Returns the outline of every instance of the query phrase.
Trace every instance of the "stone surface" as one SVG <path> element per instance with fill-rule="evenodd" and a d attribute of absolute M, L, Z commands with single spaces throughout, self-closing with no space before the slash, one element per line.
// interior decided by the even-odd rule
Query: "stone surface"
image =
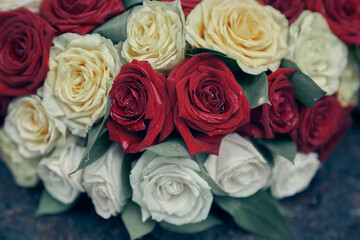
<path fill-rule="evenodd" d="M 308 240 L 315 239 L 337 239 L 360 240 L 360 125 L 358 121 L 352 128 L 333 154 L 318 173 L 307 190 L 295 196 L 282 201 L 285 207 L 293 212 L 294 216 L 288 219 L 294 235 L 294 239 L 304 239 Z M 0 162 L 0 239 L 20 240 L 43 239 L 125 239 L 129 238 L 120 217 L 104 220 L 95 214 L 91 201 L 85 196 L 81 197 L 79 203 L 69 212 L 55 216 L 46 216 L 35 218 L 34 214 L 40 197 L 41 187 L 33 189 L 24 189 L 16 186 L 10 174 L 4 165 Z M 262 239 L 238 229 L 231 221 L 227 221 L 226 225 L 217 226 L 205 232 L 186 236 L 169 232 L 157 227 L 155 231 L 142 239 L 166 239 L 179 240 L 185 237 L 192 239 L 207 239 L 211 240 L 220 239 L 227 240 L 234 239 Z"/>

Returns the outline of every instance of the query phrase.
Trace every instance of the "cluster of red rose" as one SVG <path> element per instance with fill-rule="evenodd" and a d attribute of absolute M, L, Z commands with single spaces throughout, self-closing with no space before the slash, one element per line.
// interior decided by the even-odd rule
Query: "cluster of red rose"
<path fill-rule="evenodd" d="M 227 134 L 235 131 L 245 135 L 257 138 L 272 138 L 277 134 L 289 134 L 305 153 L 318 151 L 321 160 L 325 159 L 341 137 L 351 125 L 350 110 L 341 107 L 335 96 L 325 96 L 311 109 L 302 105 L 295 100 L 294 88 L 288 80 L 295 70 L 281 69 L 268 75 L 270 105 L 266 104 L 251 110 L 246 96 L 231 72 L 221 59 L 209 54 L 202 54 L 185 60 L 173 70 L 167 78 L 153 70 L 147 62 L 134 61 L 123 66 L 121 71 L 115 80 L 110 94 L 111 104 L 110 116 L 107 126 L 112 140 L 120 142 L 126 152 L 137 152 L 146 147 L 162 141 L 176 129 L 184 139 L 191 154 L 202 152 L 217 153 L 221 139 Z M 67 32 L 85 34 L 108 19 L 125 11 L 121 0 L 100 1 L 96 0 L 78 1 L 60 1 L 44 0 L 41 6 L 40 16 L 23 8 L 0 13 L 0 102 L 0 113 L 3 117 L 6 113 L 6 107 L 12 97 L 36 93 L 37 89 L 42 86 L 48 70 L 49 51 L 54 36 Z M 264 4 L 269 4 L 280 10 L 292 23 L 304 9 L 320 12 L 326 19 L 330 27 L 337 36 L 349 45 L 353 44 L 360 45 L 360 5 L 358 0 L 337 1 L 333 0 L 296 0 L 292 1 L 276 0 L 258 0 Z M 181 0 L 186 15 L 201 0 Z"/>

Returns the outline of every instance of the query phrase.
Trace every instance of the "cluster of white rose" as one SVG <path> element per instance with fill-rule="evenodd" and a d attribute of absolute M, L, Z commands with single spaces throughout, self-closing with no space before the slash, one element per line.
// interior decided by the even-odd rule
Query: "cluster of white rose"
<path fill-rule="evenodd" d="M 332 33 L 323 17 L 319 14 L 306 11 L 288 28 L 288 22 L 280 12 L 269 6 L 265 7 L 252 0 L 204 0 L 189 14 L 186 23 L 179 1 L 171 3 L 144 1 L 144 5 L 134 8 L 128 20 L 126 41 L 116 46 L 109 40 L 97 34 L 80 35 L 68 33 L 55 38 L 50 52 L 49 71 L 43 88 L 35 95 L 17 98 L 10 104 L 4 127 L 0 132 L 0 151 L 2 158 L 10 167 L 18 183 L 23 186 L 35 186 L 39 176 L 48 192 L 55 198 L 66 205 L 72 202 L 84 191 L 92 198 L 97 213 L 105 219 L 119 214 L 126 203 L 120 176 L 124 154 L 119 144 L 113 143 L 109 150 L 97 161 L 86 168 L 71 174 L 78 167 L 85 150 L 81 142 L 93 125 L 104 116 L 107 103 L 107 96 L 114 80 L 121 68 L 121 60 L 129 62 L 135 59 L 149 61 L 154 69 L 166 74 L 185 58 L 186 41 L 192 46 L 210 48 L 222 52 L 235 59 L 242 70 L 250 74 L 258 74 L 267 70 L 275 71 L 279 67 L 281 59 L 289 57 L 322 88 L 329 94 L 339 91 L 339 99 L 345 106 L 355 102 L 359 82 L 358 69 L 353 60 L 348 61 L 348 51 L 345 45 Z M 133 192 L 132 200 L 141 206 L 143 221 L 149 218 L 178 225 L 203 221 L 208 216 L 213 199 L 210 186 L 198 173 L 200 169 L 198 163 L 190 158 L 166 158 L 146 151 L 131 169 L 130 181 Z M 297 153 L 294 164 L 277 155 L 272 169 L 250 141 L 236 134 L 231 134 L 223 139 L 218 156 L 210 155 L 205 164 L 206 169 L 215 182 L 232 197 L 248 197 L 262 189 L 270 188 L 273 195 L 278 198 L 288 197 L 306 188 L 318 169 L 320 164 L 315 153 Z"/>

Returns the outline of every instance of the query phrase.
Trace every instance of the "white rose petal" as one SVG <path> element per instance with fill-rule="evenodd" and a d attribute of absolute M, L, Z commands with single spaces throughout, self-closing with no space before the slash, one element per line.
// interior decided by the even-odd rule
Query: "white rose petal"
<path fill-rule="evenodd" d="M 135 7 L 129 17 L 127 27 L 127 38 L 123 45 L 121 53 L 122 56 L 128 63 L 135 59 L 142 61 L 147 61 L 150 63 L 154 70 L 167 74 L 185 58 L 185 48 L 186 44 L 185 39 L 185 33 L 184 28 L 185 24 L 184 15 L 181 6 L 180 1 L 170 2 L 172 3 L 152 1 L 145 0 L 142 6 Z"/>
<path fill-rule="evenodd" d="M 61 202 L 65 204 L 69 204 L 73 202 L 84 190 L 81 185 L 83 173 L 83 170 L 80 170 L 72 174 L 71 173 L 76 170 L 79 165 L 86 148 L 74 145 L 73 146 L 65 149 L 63 151 L 60 155 L 52 156 L 42 159 L 38 166 L 38 172 L 39 176 L 44 183 L 46 190 L 56 199 Z"/>
<path fill-rule="evenodd" d="M 8 110 L 8 114 L 5 119 L 4 126 L 4 130 L 9 136 L 18 146 L 19 151 L 21 155 L 27 158 L 31 158 L 43 156 L 48 153 L 58 144 L 64 142 L 64 137 L 57 129 L 54 122 L 48 115 L 43 106 L 40 97 L 34 95 L 14 99 L 9 105 Z"/>
<path fill-rule="evenodd" d="M 345 44 L 334 35 L 330 29 L 325 19 L 321 14 L 305 10 L 294 23 L 290 26 L 289 35 L 289 48 L 292 60 L 296 63 L 303 72 L 309 76 L 329 95 L 331 95 L 339 89 L 340 76 L 344 70 L 347 63 L 348 50 Z"/>
<path fill-rule="evenodd" d="M 234 133 L 228 135 L 222 140 L 219 151 L 219 156 L 210 155 L 204 164 L 209 174 L 219 185 L 224 191 L 228 192 L 230 196 L 237 197 L 247 197 L 252 195 L 261 189 L 267 187 L 271 171 L 270 167 L 259 152 L 255 148 L 250 141 Z"/>
<path fill-rule="evenodd" d="M 307 188 L 320 166 L 320 163 L 318 159 L 318 155 L 315 153 L 306 154 L 302 153 L 297 153 L 293 164 L 288 160 L 278 155 L 274 159 L 275 163 L 274 167 L 272 171 L 271 188 L 272 195 L 277 198 L 282 198 L 292 196 L 299 192 L 300 192 Z"/>
<path fill-rule="evenodd" d="M 150 217 L 157 221 L 165 221 L 175 225 L 179 225 L 199 222 L 206 219 L 209 213 L 213 198 L 208 184 L 195 172 L 200 170 L 196 162 L 188 158 L 169 158 L 163 157 L 149 151 L 146 151 L 140 158 L 132 170 L 130 176 L 130 182 L 133 189 L 133 201 L 140 205 L 142 214 L 142 220 L 145 221 Z"/>
<path fill-rule="evenodd" d="M 0 157 L 9 168 L 15 180 L 16 184 L 22 187 L 32 187 L 36 186 L 38 182 L 37 169 L 38 162 L 40 161 L 40 158 L 34 158 L 28 159 L 19 154 L 17 145 L 10 139 L 3 129 L 0 129 Z"/>
<path fill-rule="evenodd" d="M 124 156 L 124 152 L 119 144 L 114 143 L 105 154 L 102 158 L 98 160 L 85 169 L 83 185 L 89 197 L 91 198 L 96 210 L 97 214 L 106 219 L 119 214 L 122 210 L 126 202 L 122 186 L 121 177 L 122 167 L 122 163 Z"/>
<path fill-rule="evenodd" d="M 51 49 L 50 53 L 49 66 L 50 69 L 44 84 L 43 93 L 43 105 L 48 112 L 54 119 L 56 125 L 61 132 L 64 132 L 68 127 L 74 135 L 85 137 L 92 125 L 104 115 L 107 101 L 107 96 L 112 86 L 114 79 L 120 71 L 120 59 L 111 41 L 96 34 L 82 36 L 74 33 L 67 33 L 56 37 L 53 41 L 54 45 Z"/>
<path fill-rule="evenodd" d="M 340 85 L 338 94 L 338 98 L 343 107 L 346 107 L 350 105 L 354 105 L 356 106 L 358 102 L 358 98 L 360 83 L 360 76 L 359 71 L 360 71 L 359 67 L 354 59 L 350 54 L 349 56 L 348 62 L 347 66 L 342 74 L 340 78 Z"/>
<path fill-rule="evenodd" d="M 0 11 L 4 11 L 13 10 L 21 7 L 25 7 L 34 12 L 37 13 L 39 12 L 39 8 L 41 4 L 42 0 L 0 0 Z"/>
<path fill-rule="evenodd" d="M 186 25 L 186 40 L 193 46 L 205 48 L 211 48 L 227 55 L 235 59 L 242 70 L 250 74 L 258 74 L 269 69 L 273 71 L 279 68 L 281 59 L 288 55 L 287 36 L 288 38 L 288 22 L 284 15 L 270 6 L 264 6 L 253 0 L 202 0 L 190 13 L 187 18 Z"/>

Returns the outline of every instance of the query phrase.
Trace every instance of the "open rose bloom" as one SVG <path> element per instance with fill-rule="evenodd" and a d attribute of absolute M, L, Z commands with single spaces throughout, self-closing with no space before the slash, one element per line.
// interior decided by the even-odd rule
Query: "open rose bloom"
<path fill-rule="evenodd" d="M 152 231 L 157 224 L 166 229 L 182 233 L 199 232 L 222 223 L 223 211 L 230 215 L 240 228 L 269 239 L 291 239 L 291 232 L 277 200 L 295 195 L 308 187 L 316 174 L 348 131 L 353 121 L 351 114 L 358 107 L 360 82 L 360 3 L 356 0 L 163 0 L 159 1 L 99 0 L 74 1 L 70 0 L 0 0 L 0 158 L 8 167 L 18 185 L 31 188 L 42 181 L 44 190 L 37 214 L 55 214 L 70 209 L 83 193 L 91 199 L 97 214 L 104 219 L 120 216 L 132 239 L 139 238 Z"/>

